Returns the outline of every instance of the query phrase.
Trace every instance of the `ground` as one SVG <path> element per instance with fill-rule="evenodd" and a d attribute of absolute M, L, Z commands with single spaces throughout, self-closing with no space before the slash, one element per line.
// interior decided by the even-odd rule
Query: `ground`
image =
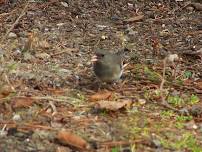
<path fill-rule="evenodd" d="M 28 2 L 20 0 L 0 0 L 0 36 L 0 119 L 0 152 L 62 152 L 85 151 L 110 152 L 157 152 L 202 152 L 202 67 L 202 5 L 201 1 L 155 0 L 85 0 L 64 0 L 36 1 Z M 128 64 L 120 81 L 115 84 L 103 84 L 94 76 L 90 59 L 98 48 L 113 52 L 124 51 L 124 63 Z"/>

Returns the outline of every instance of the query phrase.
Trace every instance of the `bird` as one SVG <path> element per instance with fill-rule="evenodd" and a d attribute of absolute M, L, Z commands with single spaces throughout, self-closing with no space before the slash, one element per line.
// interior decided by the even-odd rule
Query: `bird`
<path fill-rule="evenodd" d="M 123 72 L 123 60 L 122 55 L 120 52 L 114 53 L 112 53 L 108 51 L 103 50 L 99 50 L 97 51 L 96 51 L 94 56 L 93 56 L 91 60 L 93 64 L 93 70 L 98 79 L 102 81 L 103 82 L 109 83 L 118 81 L 121 77 Z"/>

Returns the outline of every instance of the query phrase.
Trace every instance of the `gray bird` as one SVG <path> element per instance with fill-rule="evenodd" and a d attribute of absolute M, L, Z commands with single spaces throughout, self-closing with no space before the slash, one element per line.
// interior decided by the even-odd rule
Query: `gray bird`
<path fill-rule="evenodd" d="M 95 74 L 101 81 L 106 82 L 114 82 L 120 79 L 121 76 L 123 72 L 123 65 L 122 56 L 118 53 L 112 53 L 102 50 L 98 50 L 100 51 L 96 51 L 94 56 L 93 56 L 91 61 L 93 62 L 93 69 Z"/>

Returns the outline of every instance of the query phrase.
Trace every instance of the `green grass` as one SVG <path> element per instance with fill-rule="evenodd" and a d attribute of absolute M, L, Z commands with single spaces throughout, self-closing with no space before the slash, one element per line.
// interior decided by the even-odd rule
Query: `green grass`
<path fill-rule="evenodd" d="M 185 149 L 189 150 L 193 152 L 202 152 L 202 147 L 197 143 L 196 139 L 191 133 L 187 132 L 183 134 L 182 133 L 181 137 L 173 139 L 161 139 L 161 141 L 162 145 L 166 148 L 178 150 L 184 150 L 182 149 L 186 150 Z"/>
<path fill-rule="evenodd" d="M 178 96 L 168 96 L 168 103 L 169 103 L 176 107 L 180 107 L 188 105 L 192 105 L 198 103 L 200 101 L 199 97 L 193 94 L 185 98 L 181 98 L 183 97 L 176 95 Z"/>

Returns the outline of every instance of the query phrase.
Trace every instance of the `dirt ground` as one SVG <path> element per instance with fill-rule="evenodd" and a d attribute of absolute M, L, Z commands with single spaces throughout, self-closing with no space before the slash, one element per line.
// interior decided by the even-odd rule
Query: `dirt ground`
<path fill-rule="evenodd" d="M 0 0 L 0 129 L 0 152 L 75 152 L 80 151 L 95 152 L 202 152 L 202 39 L 202 1 L 172 0 L 52 0 L 33 0 L 29 2 L 20 0 Z M 97 49 L 101 49 L 113 52 L 124 51 L 124 63 L 128 64 L 120 81 L 115 84 L 103 84 L 95 77 L 92 68 L 91 58 Z M 164 102 L 170 104 L 165 106 Z"/>

